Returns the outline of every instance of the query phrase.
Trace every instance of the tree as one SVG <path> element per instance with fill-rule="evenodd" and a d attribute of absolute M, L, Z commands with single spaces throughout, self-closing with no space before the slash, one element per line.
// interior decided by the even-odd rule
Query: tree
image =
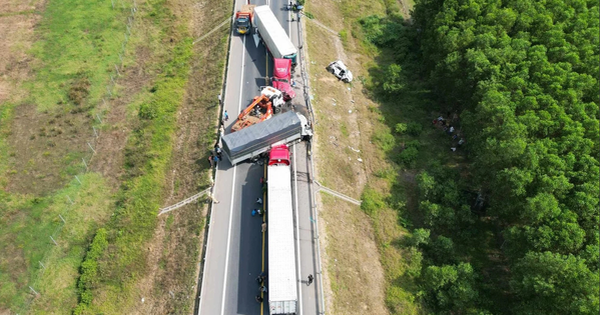
<path fill-rule="evenodd" d="M 449 311 L 453 313 L 463 313 L 470 310 L 476 309 L 476 303 L 479 293 L 474 284 L 476 277 L 470 264 L 468 263 L 461 263 L 457 265 L 430 266 L 425 269 L 423 276 L 423 283 L 422 287 L 424 291 L 425 297 L 429 304 L 439 311 Z"/>
<path fill-rule="evenodd" d="M 513 270 L 513 277 L 510 283 L 513 292 L 519 300 L 516 310 L 518 314 L 598 314 L 600 311 L 598 298 L 599 292 L 599 283 L 600 279 L 598 273 L 589 270 L 584 260 L 572 255 L 562 255 L 549 252 L 530 252 L 516 264 Z"/>

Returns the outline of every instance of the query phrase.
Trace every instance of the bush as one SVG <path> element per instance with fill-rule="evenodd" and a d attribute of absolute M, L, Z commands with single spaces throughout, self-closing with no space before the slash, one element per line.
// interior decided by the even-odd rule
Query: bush
<path fill-rule="evenodd" d="M 145 103 L 140 105 L 140 108 L 138 114 L 140 118 L 148 120 L 151 120 L 157 117 L 158 115 L 157 111 L 154 105 L 152 104 Z"/>
<path fill-rule="evenodd" d="M 369 187 L 366 187 L 361 197 L 362 198 L 361 209 L 371 216 L 374 213 L 379 209 L 384 208 L 386 205 L 382 195 L 380 193 Z"/>
<path fill-rule="evenodd" d="M 395 138 L 391 133 L 387 132 L 378 132 L 373 135 L 373 142 L 377 143 L 381 149 L 385 152 L 389 152 L 393 150 L 395 146 L 396 142 Z"/>
<path fill-rule="evenodd" d="M 414 136 L 416 137 L 420 135 L 423 129 L 423 125 L 419 123 L 413 122 L 412 122 L 408 124 L 406 131 L 409 135 Z"/>
<path fill-rule="evenodd" d="M 402 135 L 403 134 L 407 131 L 408 127 L 407 124 L 403 123 L 399 123 L 395 125 L 395 132 Z"/>
<path fill-rule="evenodd" d="M 399 158 L 401 162 L 405 164 L 406 166 L 410 167 L 414 166 L 415 163 L 418 157 L 419 152 L 417 148 L 411 146 L 409 147 L 408 147 L 399 154 Z"/>

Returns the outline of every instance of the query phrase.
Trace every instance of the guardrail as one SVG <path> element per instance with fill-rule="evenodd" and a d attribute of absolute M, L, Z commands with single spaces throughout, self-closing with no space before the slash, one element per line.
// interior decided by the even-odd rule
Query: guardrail
<path fill-rule="evenodd" d="M 324 299 L 323 280 L 323 273 L 320 252 L 320 240 L 317 205 L 315 195 L 316 191 L 314 187 L 315 179 L 315 175 L 312 145 L 312 140 L 308 142 L 308 158 L 310 163 L 309 182 L 309 186 L 311 198 L 311 217 L 314 218 L 315 234 L 315 239 L 317 258 L 317 273 L 320 295 L 320 303 L 318 313 L 321 314 L 326 314 L 326 308 Z M 301 18 L 303 15 L 297 12 L 299 45 L 299 58 L 301 61 L 301 68 L 303 83 L 303 92 L 305 99 L 306 105 L 309 111 L 313 125 L 317 123 L 311 101 L 307 67 L 304 58 L 306 54 L 304 46 L 303 28 Z"/>

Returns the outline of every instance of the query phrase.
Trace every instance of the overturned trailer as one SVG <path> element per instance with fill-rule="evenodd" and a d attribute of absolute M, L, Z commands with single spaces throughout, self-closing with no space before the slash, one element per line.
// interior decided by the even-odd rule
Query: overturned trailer
<path fill-rule="evenodd" d="M 233 133 L 228 134 L 222 137 L 222 145 L 223 151 L 233 165 L 249 159 L 254 158 L 270 150 L 271 146 L 275 144 L 287 144 L 299 140 L 308 139 L 313 136 L 307 118 L 301 114 L 289 110 L 288 112 L 278 115 L 270 119 L 248 127 Z"/>

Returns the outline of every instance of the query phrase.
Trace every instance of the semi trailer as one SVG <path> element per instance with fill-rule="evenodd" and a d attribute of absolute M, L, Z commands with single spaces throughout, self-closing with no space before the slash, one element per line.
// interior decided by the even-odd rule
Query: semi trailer
<path fill-rule="evenodd" d="M 268 241 L 268 284 L 269 290 L 268 299 L 270 315 L 288 315 L 297 314 L 298 297 L 294 233 L 290 156 L 289 148 L 284 144 L 274 146 L 270 151 L 267 169 L 267 223 L 269 227 L 267 231 Z"/>
<path fill-rule="evenodd" d="M 269 51 L 272 53 L 273 58 L 288 59 L 292 60 L 294 66 L 297 62 L 297 50 L 296 48 L 268 5 L 254 7 L 254 15 L 253 22 L 260 37 Z"/>
<path fill-rule="evenodd" d="M 271 146 L 277 143 L 283 143 L 287 144 L 296 141 L 300 141 L 304 139 L 310 139 L 312 136 L 312 131 L 310 126 L 306 117 L 299 113 L 288 111 L 272 118 L 242 129 L 236 132 L 230 133 L 222 137 L 222 144 L 223 152 L 233 165 L 249 159 L 256 158 L 270 150 Z"/>

